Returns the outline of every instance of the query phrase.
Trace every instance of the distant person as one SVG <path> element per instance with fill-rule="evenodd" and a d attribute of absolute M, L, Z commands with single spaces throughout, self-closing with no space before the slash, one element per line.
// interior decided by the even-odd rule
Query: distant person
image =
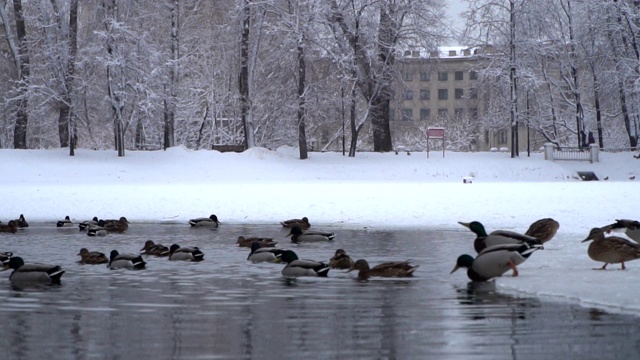
<path fill-rule="evenodd" d="M 595 140 L 594 135 L 592 131 L 589 131 L 588 136 L 588 144 L 590 145 L 595 143 Z"/>
<path fill-rule="evenodd" d="M 587 146 L 587 136 L 583 129 L 581 132 L 581 142 L 580 147 L 583 148 Z"/>

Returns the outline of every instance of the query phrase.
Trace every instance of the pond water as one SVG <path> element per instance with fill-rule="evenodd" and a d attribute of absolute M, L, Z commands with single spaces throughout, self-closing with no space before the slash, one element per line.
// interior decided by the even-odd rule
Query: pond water
<path fill-rule="evenodd" d="M 450 243 L 468 242 L 469 251 L 473 250 L 468 231 L 390 230 L 359 230 L 325 227 L 338 235 L 333 243 L 291 244 L 285 230 L 275 225 L 223 225 L 218 229 L 192 229 L 186 224 L 132 224 L 126 234 L 113 234 L 100 238 L 89 237 L 75 228 L 56 228 L 54 224 L 31 224 L 30 228 L 11 234 L 0 234 L 0 251 L 11 251 L 27 261 L 62 265 L 66 271 L 61 285 L 41 288 L 13 289 L 8 279 L 10 271 L 0 273 L 0 344 L 3 359 L 136 359 L 304 359 L 458 359 L 635 358 L 640 352 L 640 318 L 633 316 L 612 314 L 571 304 L 501 294 L 492 283 L 470 283 L 463 272 L 449 274 L 461 247 Z M 420 267 L 412 279 L 373 279 L 368 282 L 354 281 L 354 273 L 331 270 L 328 278 L 302 278 L 289 283 L 281 277 L 282 264 L 253 264 L 246 261 L 249 250 L 235 245 L 238 235 L 275 237 L 279 247 L 292 249 L 302 258 L 327 261 L 337 248 L 344 248 L 354 259 L 365 258 L 373 265 L 383 261 L 410 259 Z M 198 246 L 206 255 L 202 263 L 171 262 L 164 258 L 147 257 L 147 269 L 139 271 L 109 270 L 103 265 L 79 265 L 77 253 L 82 246 L 108 254 L 113 248 L 123 252 L 138 252 L 147 239 L 169 246 L 173 243 Z"/>

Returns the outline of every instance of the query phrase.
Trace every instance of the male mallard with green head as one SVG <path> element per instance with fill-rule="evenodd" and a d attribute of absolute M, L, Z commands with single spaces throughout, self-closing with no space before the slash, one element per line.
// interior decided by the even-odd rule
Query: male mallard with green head
<path fill-rule="evenodd" d="M 29 227 L 29 225 L 25 218 L 23 214 L 20 214 L 19 218 L 14 220 L 18 228 L 24 228 Z"/>
<path fill-rule="evenodd" d="M 112 250 L 110 254 L 110 259 L 108 265 L 108 269 L 129 269 L 134 270 L 145 269 L 146 263 L 140 255 L 130 254 L 121 254 L 116 250 Z"/>
<path fill-rule="evenodd" d="M 69 227 L 73 226 L 73 224 L 68 215 L 62 220 L 57 221 L 56 226 L 59 227 Z"/>
<path fill-rule="evenodd" d="M 105 221 L 103 220 L 99 220 L 96 225 L 89 225 L 87 228 L 87 235 L 90 236 L 94 236 L 103 237 L 109 234 L 105 226 Z"/>
<path fill-rule="evenodd" d="M 218 227 L 220 223 L 216 215 L 214 214 L 213 214 L 208 217 L 203 217 L 191 219 L 187 222 L 189 223 L 191 227 L 209 227 L 216 228 Z"/>
<path fill-rule="evenodd" d="M 250 253 L 246 259 L 254 263 L 263 262 L 278 262 L 280 257 L 284 250 L 271 247 L 264 247 L 257 241 L 251 245 L 251 249 Z"/>
<path fill-rule="evenodd" d="M 80 264 L 104 264 L 109 263 L 109 258 L 103 253 L 95 251 L 90 251 L 86 248 L 81 248 L 77 255 L 81 256 Z"/>
<path fill-rule="evenodd" d="M 617 219 L 615 223 L 606 226 L 601 229 L 605 230 L 608 233 L 612 231 L 619 231 L 623 232 L 630 238 L 636 242 L 640 244 L 640 222 L 635 220 L 625 219 Z"/>
<path fill-rule="evenodd" d="M 334 255 L 329 261 L 329 266 L 333 269 L 352 269 L 354 265 L 354 262 L 350 256 L 348 255 L 344 249 L 337 249 L 334 254 Z"/>
<path fill-rule="evenodd" d="M 198 262 L 204 260 L 204 255 L 202 251 L 200 251 L 198 247 L 182 247 L 178 244 L 174 244 L 170 246 L 169 260 L 177 260 Z"/>
<path fill-rule="evenodd" d="M 459 256 L 451 273 L 456 271 L 461 268 L 467 268 L 467 275 L 470 280 L 475 281 L 487 281 L 496 277 L 500 277 L 511 268 L 513 277 L 518 276 L 518 271 L 517 266 L 523 263 L 533 252 L 543 248 L 540 244 L 531 245 L 526 244 L 506 244 L 487 247 L 478 254 L 475 259 L 471 256 L 466 254 Z"/>
<path fill-rule="evenodd" d="M 318 231 L 312 231 L 308 230 L 304 232 L 301 227 L 296 225 L 296 226 L 291 227 L 290 233 L 285 236 L 291 236 L 291 240 L 293 243 L 297 243 L 326 241 L 330 241 L 334 239 L 335 235 L 334 233 Z"/>
<path fill-rule="evenodd" d="M 312 260 L 303 260 L 299 259 L 296 253 L 290 250 L 284 250 L 280 256 L 281 261 L 287 264 L 282 271 L 282 275 L 287 278 L 293 278 L 309 276 L 318 277 L 316 276 L 326 277 L 330 269 L 328 265 L 324 263 Z"/>
<path fill-rule="evenodd" d="M 60 266 L 54 265 L 39 264 L 35 263 L 26 265 L 21 257 L 11 257 L 8 263 L 4 265 L 4 270 L 14 269 L 9 278 L 12 284 L 20 286 L 34 284 L 45 284 L 43 285 L 57 284 L 61 284 L 61 277 L 65 272 Z"/>
<path fill-rule="evenodd" d="M 477 221 L 473 221 L 469 223 L 461 222 L 458 223 L 470 229 L 477 236 L 474 242 L 474 248 L 478 254 L 479 253 L 486 248 L 497 245 L 510 244 L 514 244 L 519 245 L 523 244 L 536 245 L 541 245 L 542 243 L 539 239 L 511 231 L 501 230 L 494 231 L 490 234 L 487 233 L 483 224 Z"/>
<path fill-rule="evenodd" d="M 640 245 L 629 241 L 623 238 L 615 236 L 605 237 L 605 231 L 601 228 L 593 228 L 586 239 L 582 240 L 582 242 L 592 241 L 588 248 L 588 254 L 591 259 L 598 262 L 604 262 L 603 266 L 596 270 L 606 270 L 606 266 L 611 263 L 621 263 L 621 269 L 626 270 L 625 261 L 640 259 Z"/>
<path fill-rule="evenodd" d="M 78 226 L 80 231 L 84 231 L 88 230 L 89 227 L 93 225 L 98 225 L 99 220 L 98 217 L 95 216 L 91 219 L 93 220 L 87 220 L 79 223 Z"/>
<path fill-rule="evenodd" d="M 384 262 L 371 268 L 366 260 L 360 259 L 355 262 L 352 271 L 358 270 L 358 280 L 366 280 L 371 277 L 412 277 L 414 273 L 420 265 L 415 266 L 409 265 L 410 260 L 391 262 Z"/>

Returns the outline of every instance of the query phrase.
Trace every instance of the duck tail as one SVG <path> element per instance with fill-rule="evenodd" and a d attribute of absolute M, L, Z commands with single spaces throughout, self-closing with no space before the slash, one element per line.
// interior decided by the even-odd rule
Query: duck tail
<path fill-rule="evenodd" d="M 330 268 L 327 264 L 323 263 L 320 263 L 322 264 L 315 269 L 318 276 L 323 277 L 327 277 L 329 272 Z"/>
<path fill-rule="evenodd" d="M 47 272 L 53 284 L 61 284 L 61 278 L 62 276 L 65 272 L 61 267 L 57 266 Z"/>
<path fill-rule="evenodd" d="M 136 258 L 132 260 L 133 268 L 136 269 L 144 269 L 146 265 L 146 264 L 142 258 L 143 257 L 136 257 Z"/>
<path fill-rule="evenodd" d="M 194 260 L 192 261 L 200 261 L 204 260 L 204 253 L 203 253 L 198 249 L 197 249 L 193 251 L 192 254 Z"/>

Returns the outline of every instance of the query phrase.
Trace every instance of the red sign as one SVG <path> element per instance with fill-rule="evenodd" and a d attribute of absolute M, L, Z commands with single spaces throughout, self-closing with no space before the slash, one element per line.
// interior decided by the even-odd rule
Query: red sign
<path fill-rule="evenodd" d="M 444 139 L 444 128 L 442 127 L 429 127 L 427 131 L 427 134 L 428 138 Z"/>

